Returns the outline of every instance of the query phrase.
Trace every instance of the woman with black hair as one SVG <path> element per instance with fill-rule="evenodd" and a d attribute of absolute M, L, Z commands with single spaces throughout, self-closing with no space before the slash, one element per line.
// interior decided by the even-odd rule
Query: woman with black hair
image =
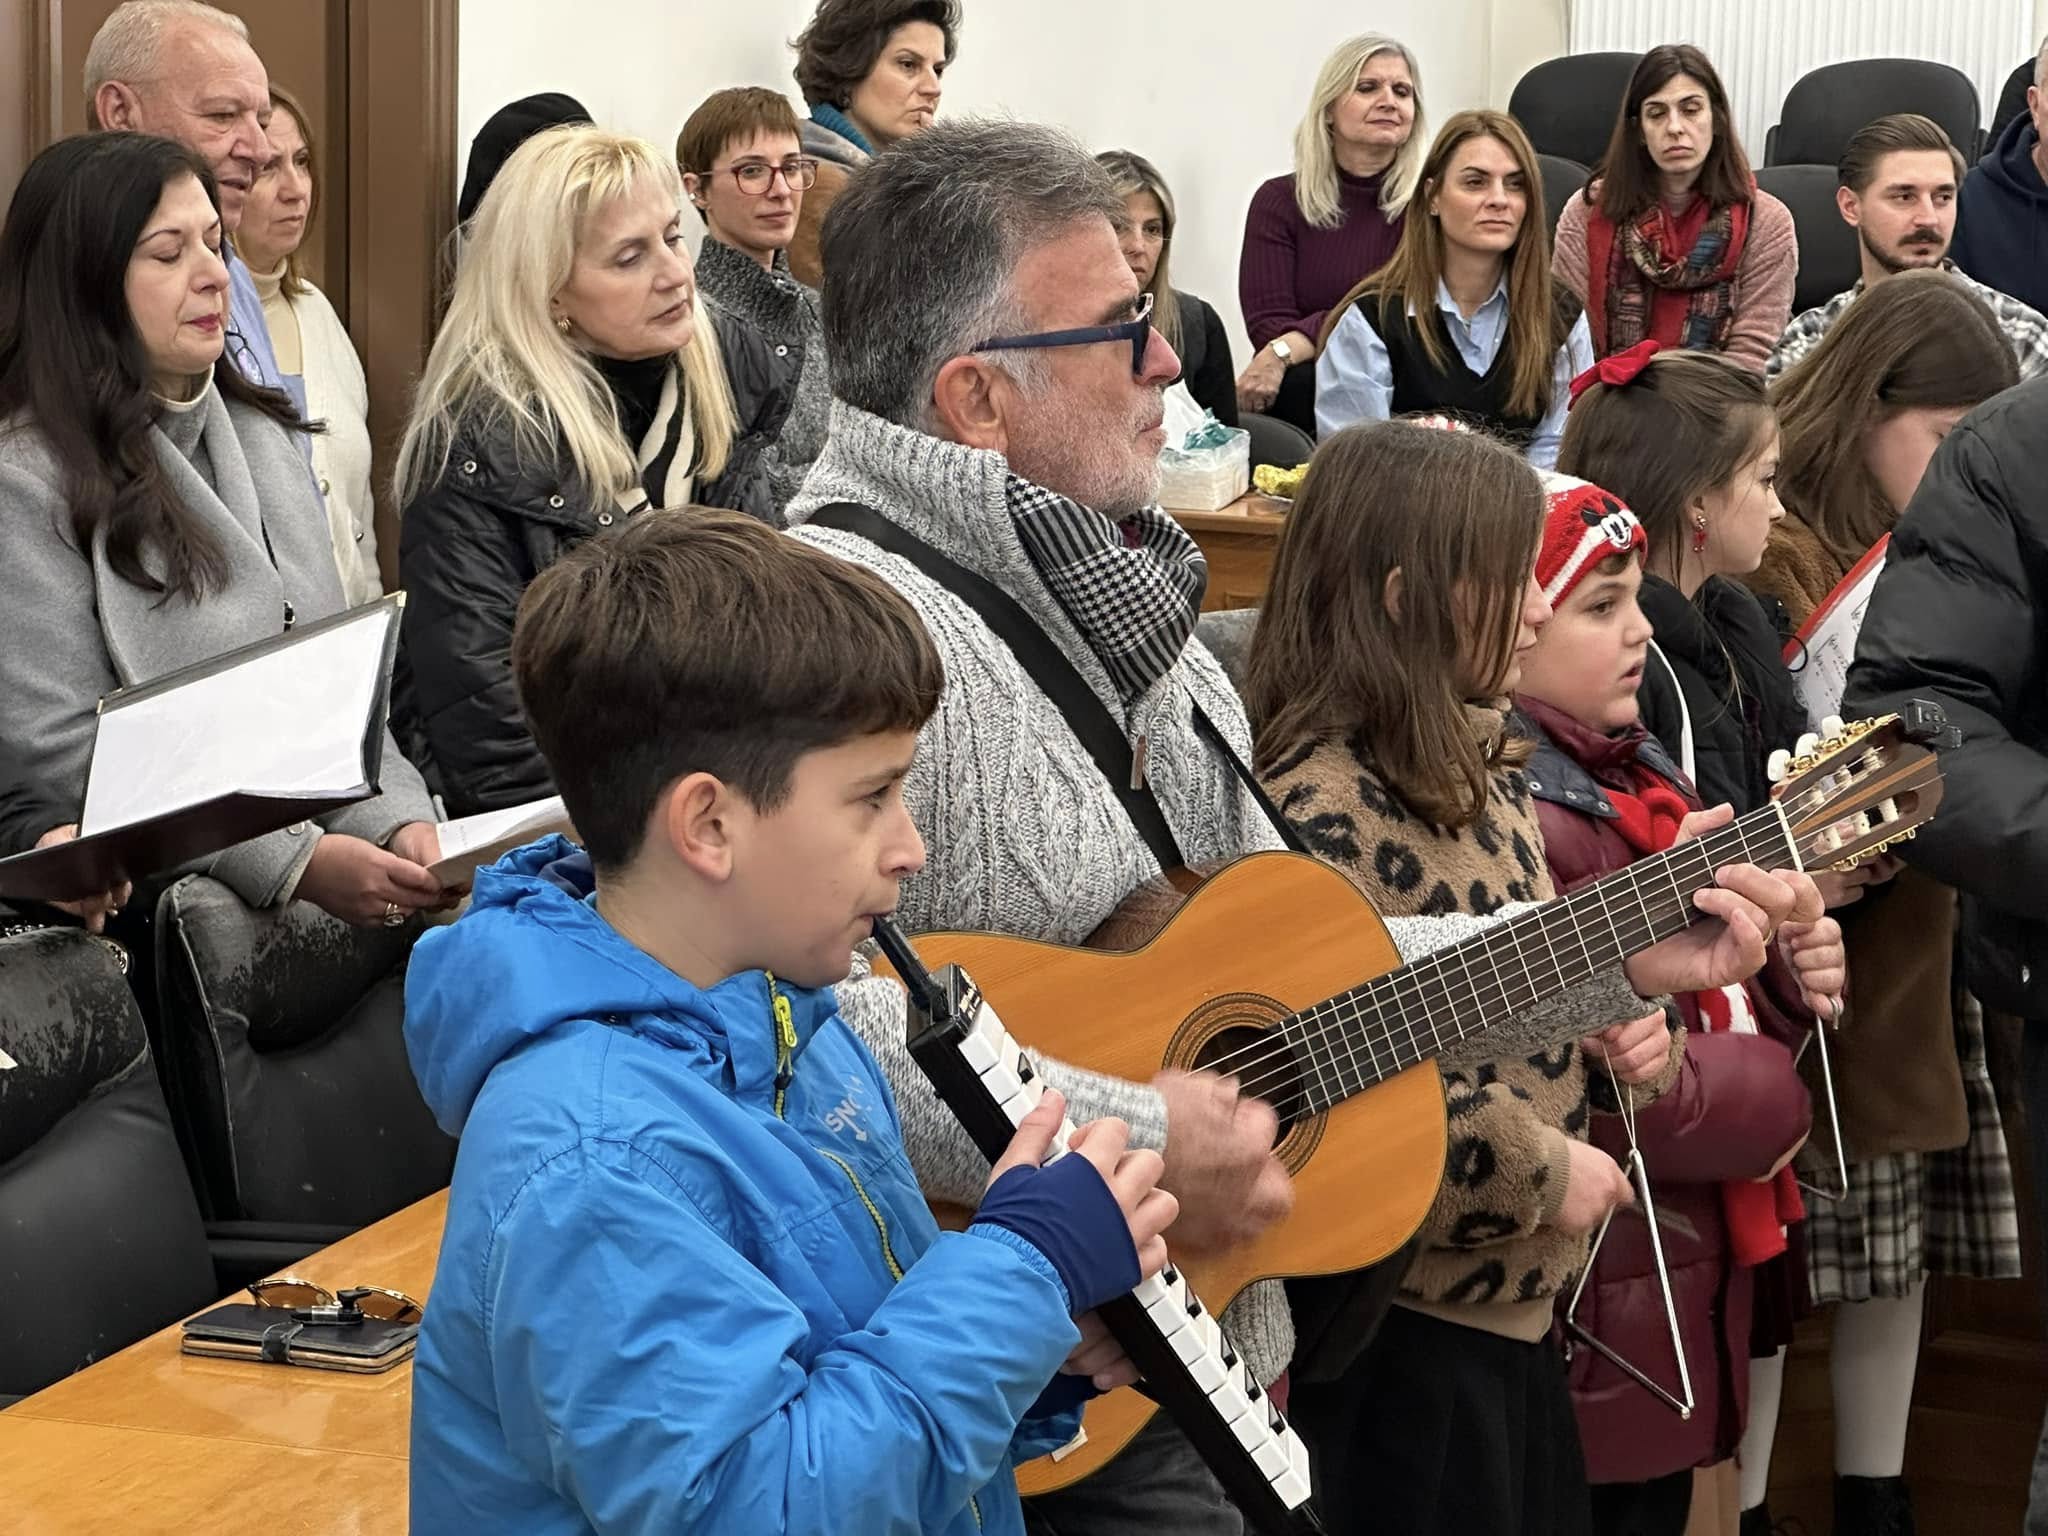
<path fill-rule="evenodd" d="M 928 127 L 937 115 L 944 74 L 954 61 L 961 18 L 958 0 L 821 0 L 811 20 L 795 40 L 795 78 L 811 114 L 799 131 L 803 154 L 819 161 L 816 184 L 806 192 L 787 254 L 796 280 L 814 289 L 823 287 L 820 239 L 825 214 L 854 171 L 893 144 Z"/>
<path fill-rule="evenodd" d="M 231 339 L 217 194 L 206 165 L 181 145 L 155 136 L 110 132 L 63 140 L 38 155 L 21 178 L 0 234 L 0 507 L 8 556 L 0 565 L 0 731 L 23 757 L 23 770 L 61 802 L 83 799 L 98 701 L 108 694 L 337 612 L 344 606 L 325 515 L 299 444 L 306 427 L 285 395 L 250 385 L 225 357 Z M 417 774 L 387 738 L 380 795 L 319 819 L 232 846 L 199 865 L 257 908 L 305 899 L 349 922 L 393 925 L 442 902 L 432 804 Z"/>

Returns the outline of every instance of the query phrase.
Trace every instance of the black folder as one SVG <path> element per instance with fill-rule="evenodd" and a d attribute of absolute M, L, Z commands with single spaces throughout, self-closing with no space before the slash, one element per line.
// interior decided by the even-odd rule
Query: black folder
<path fill-rule="evenodd" d="M 79 838 L 0 859 L 0 897 L 45 901 L 76 900 L 130 880 L 166 871 L 233 845 L 372 797 L 378 790 L 403 594 L 395 594 L 108 695 L 102 700 Z M 330 669 L 341 656 L 361 652 L 362 665 L 374 665 L 367 710 L 347 736 L 352 749 L 338 750 L 308 783 L 303 771 L 286 787 L 258 755 L 211 775 L 205 791 L 190 799 L 167 789 L 171 803 L 153 811 L 148 805 L 179 754 L 166 743 L 170 759 L 137 750 L 135 709 L 203 736 L 225 727 L 230 711 L 248 735 L 250 722 L 273 728 L 272 745 L 306 739 L 290 726 L 338 703 L 309 691 L 280 688 L 280 663 L 304 658 L 310 674 L 315 650 Z M 105 825 L 94 825 L 96 803 L 122 807 Z M 111 734 L 125 738 L 118 762 L 102 752 Z"/>

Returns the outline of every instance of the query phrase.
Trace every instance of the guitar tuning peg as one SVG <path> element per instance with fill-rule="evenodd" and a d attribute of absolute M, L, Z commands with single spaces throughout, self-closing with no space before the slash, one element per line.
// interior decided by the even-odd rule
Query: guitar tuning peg
<path fill-rule="evenodd" d="M 1788 775 L 1791 756 L 1784 748 L 1773 750 L 1767 761 L 1767 779 L 1773 784 L 1782 783 Z"/>
<path fill-rule="evenodd" d="M 1818 744 L 1820 738 L 1812 732 L 1801 735 L 1796 744 L 1794 750 L 1795 755 L 1802 757 L 1810 755 Z"/>
<path fill-rule="evenodd" d="M 1834 738 L 1842 736 L 1845 730 L 1845 721 L 1838 715 L 1829 715 L 1822 720 L 1820 727 L 1820 732 L 1823 737 Z"/>

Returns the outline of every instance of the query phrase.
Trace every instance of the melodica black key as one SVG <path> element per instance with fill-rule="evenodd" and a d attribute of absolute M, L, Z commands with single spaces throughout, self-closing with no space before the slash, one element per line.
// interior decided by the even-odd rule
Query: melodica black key
<path fill-rule="evenodd" d="M 1264 1392 L 1231 1342 L 1177 1269 L 1171 1265 L 1098 1311 L 1105 1324 L 1143 1375 L 1142 1389 L 1170 1414 L 1252 1525 L 1269 1536 L 1309 1536 L 1324 1530 L 1310 1503 L 1311 1487 L 1306 1446 Z M 1026 1053 L 1014 1042 L 971 980 L 955 965 L 931 974 L 894 923 L 883 918 L 874 924 L 875 938 L 909 991 L 908 1044 L 913 1057 L 991 1164 L 1000 1159 L 1020 1123 L 1046 1092 Z M 1055 1135 L 1048 1162 L 1066 1155 L 1076 1126 L 1068 1119 Z"/>

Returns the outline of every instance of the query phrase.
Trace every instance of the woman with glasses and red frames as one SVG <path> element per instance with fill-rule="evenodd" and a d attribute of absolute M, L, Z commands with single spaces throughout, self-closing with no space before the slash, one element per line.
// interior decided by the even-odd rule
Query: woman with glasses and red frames
<path fill-rule="evenodd" d="M 794 274 L 813 289 L 823 286 L 820 240 L 825 214 L 856 169 L 893 144 L 929 127 L 938 112 L 944 74 L 954 61 L 961 18 L 958 0 L 822 0 L 797 40 L 794 76 L 812 115 L 801 126 L 803 153 L 820 161 L 814 195 L 804 201 L 789 254 Z"/>
<path fill-rule="evenodd" d="M 512 807 L 549 795 L 552 782 L 525 725 L 509 662 L 512 623 L 527 584 L 571 546 L 646 510 L 714 505 L 780 525 L 768 457 L 787 416 L 793 382 L 758 331 L 744 320 L 703 303 L 684 238 L 684 193 L 675 162 L 651 144 L 591 126 L 568 125 L 537 132 L 509 155 L 471 218 L 453 295 L 418 388 L 397 465 L 406 672 L 398 710 L 429 780 L 454 816 Z"/>
<path fill-rule="evenodd" d="M 792 384 L 790 410 L 768 455 L 768 471 L 778 511 L 788 503 L 824 443 L 830 416 L 830 390 L 823 344 L 818 293 L 791 275 L 788 250 L 806 194 L 818 177 L 818 161 L 801 152 L 797 118 L 784 95 L 757 86 L 715 92 L 692 114 L 677 138 L 677 160 L 686 193 L 707 224 L 696 265 L 699 290 L 725 313 L 743 318 L 758 329 Z"/>

